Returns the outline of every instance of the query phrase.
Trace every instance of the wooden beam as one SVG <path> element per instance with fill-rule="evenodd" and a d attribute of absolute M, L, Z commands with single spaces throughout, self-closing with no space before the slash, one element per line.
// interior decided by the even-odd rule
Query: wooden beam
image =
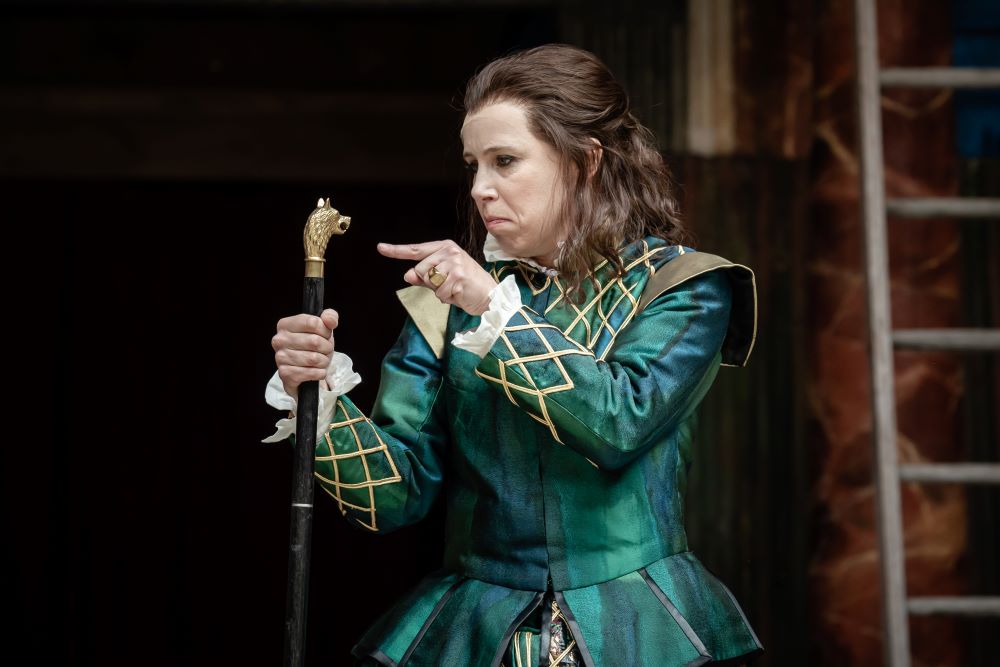
<path fill-rule="evenodd" d="M 735 86 L 733 68 L 733 0 L 688 0 L 688 100 L 687 127 L 688 149 L 693 154 L 707 156 L 733 154 L 736 148 Z"/>
<path fill-rule="evenodd" d="M 380 9 L 429 9 L 442 8 L 455 9 L 478 8 L 547 8 L 555 5 L 558 0 L 90 0 L 87 4 L 91 6 L 132 8 L 136 7 L 163 8 L 169 9 L 179 7 L 216 8 L 243 8 L 274 7 L 283 9 L 290 7 L 345 9 L 366 9 L 374 7 Z M 6 0 L 5 4 L 15 7 L 21 6 L 28 8 L 38 7 L 69 8 L 78 7 L 81 3 L 70 0 Z"/>
<path fill-rule="evenodd" d="M 448 96 L 416 93 L 348 94 L 219 91 L 200 89 L 137 90 L 9 87 L 0 89 L 0 176 L 27 178 L 234 180 L 387 182 L 440 183 L 460 180 L 459 113 L 451 108 Z"/>

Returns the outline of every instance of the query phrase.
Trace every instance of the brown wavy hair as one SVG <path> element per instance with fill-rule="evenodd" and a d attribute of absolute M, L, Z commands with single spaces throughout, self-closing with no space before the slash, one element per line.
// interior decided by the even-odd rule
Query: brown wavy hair
<path fill-rule="evenodd" d="M 569 233 L 555 260 L 568 294 L 578 293 L 582 282 L 588 277 L 596 256 L 607 258 L 622 273 L 624 268 L 616 250 L 646 236 L 656 236 L 677 244 L 687 238 L 679 218 L 671 174 L 656 147 L 653 134 L 639 122 L 630 109 L 628 95 L 606 66 L 593 54 L 569 45 L 551 44 L 517 52 L 490 62 L 471 78 L 465 89 L 463 109 L 466 116 L 501 100 L 517 103 L 525 107 L 530 129 L 537 138 L 553 146 L 558 153 L 566 190 L 560 215 L 574 233 Z M 486 230 L 473 198 L 469 195 L 467 247 L 474 257 L 481 252 Z M 592 138 L 600 141 L 603 155 L 592 178 L 588 164 L 594 146 Z"/>

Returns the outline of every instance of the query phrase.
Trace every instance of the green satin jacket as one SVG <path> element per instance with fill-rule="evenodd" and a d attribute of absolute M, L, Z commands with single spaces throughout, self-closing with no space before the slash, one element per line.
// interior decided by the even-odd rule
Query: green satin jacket
<path fill-rule="evenodd" d="M 376 406 L 367 418 L 346 396 L 340 398 L 328 435 L 317 446 L 315 476 L 350 521 L 365 530 L 386 532 L 421 519 L 443 491 L 447 509 L 444 565 L 378 620 L 353 649 L 356 656 L 388 665 L 499 665 L 512 633 L 541 603 L 548 590 L 564 611 L 587 665 L 670 667 L 720 661 L 759 653 L 761 646 L 731 593 L 689 552 L 682 519 L 696 408 L 711 385 L 721 364 L 743 365 L 753 344 L 755 321 L 753 276 L 749 269 L 650 237 L 623 247 L 624 276 L 605 260 L 592 269 L 597 285 L 585 281 L 582 304 L 566 299 L 561 282 L 515 260 L 483 265 L 499 281 L 514 274 L 524 304 L 483 359 L 449 344 L 439 345 L 420 317 L 408 319 L 399 338 L 385 358 Z M 450 307 L 443 338 L 478 327 L 479 319 Z"/>

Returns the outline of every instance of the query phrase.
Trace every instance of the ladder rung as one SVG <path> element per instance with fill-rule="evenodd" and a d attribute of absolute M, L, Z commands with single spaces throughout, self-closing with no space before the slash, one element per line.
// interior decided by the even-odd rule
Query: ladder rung
<path fill-rule="evenodd" d="M 1000 484 L 1000 464 L 990 463 L 962 463 L 958 464 L 900 464 L 899 469 L 900 480 L 916 482 L 973 484 Z"/>
<path fill-rule="evenodd" d="M 1000 616 L 1000 597 L 976 596 L 965 596 L 961 597 L 912 597 L 907 600 L 907 606 L 910 614 L 919 615 L 930 615 L 939 614 L 977 616 Z"/>
<path fill-rule="evenodd" d="M 892 338 L 894 345 L 898 348 L 933 350 L 978 351 L 1000 350 L 1000 329 L 972 329 L 949 328 L 945 329 L 904 329 L 892 331 Z"/>
<path fill-rule="evenodd" d="M 971 198 L 958 197 L 954 198 L 895 198 L 887 200 L 886 209 L 891 216 L 909 218 L 956 217 L 965 218 L 1000 218 L 1000 198 Z"/>
<path fill-rule="evenodd" d="M 924 88 L 991 88 L 1000 87 L 1000 68 L 979 68 L 965 67 L 959 68 L 937 67 L 928 67 L 924 68 L 888 68 L 881 71 L 880 80 L 882 86 L 889 87 Z"/>

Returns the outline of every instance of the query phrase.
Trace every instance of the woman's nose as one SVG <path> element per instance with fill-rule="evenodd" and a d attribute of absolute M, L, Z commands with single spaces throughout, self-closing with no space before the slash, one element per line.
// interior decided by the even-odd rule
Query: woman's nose
<path fill-rule="evenodd" d="M 490 180 L 484 172 L 485 170 L 480 169 L 475 174 L 472 186 L 471 193 L 472 197 L 479 202 L 492 200 L 496 198 L 496 192 Z"/>

